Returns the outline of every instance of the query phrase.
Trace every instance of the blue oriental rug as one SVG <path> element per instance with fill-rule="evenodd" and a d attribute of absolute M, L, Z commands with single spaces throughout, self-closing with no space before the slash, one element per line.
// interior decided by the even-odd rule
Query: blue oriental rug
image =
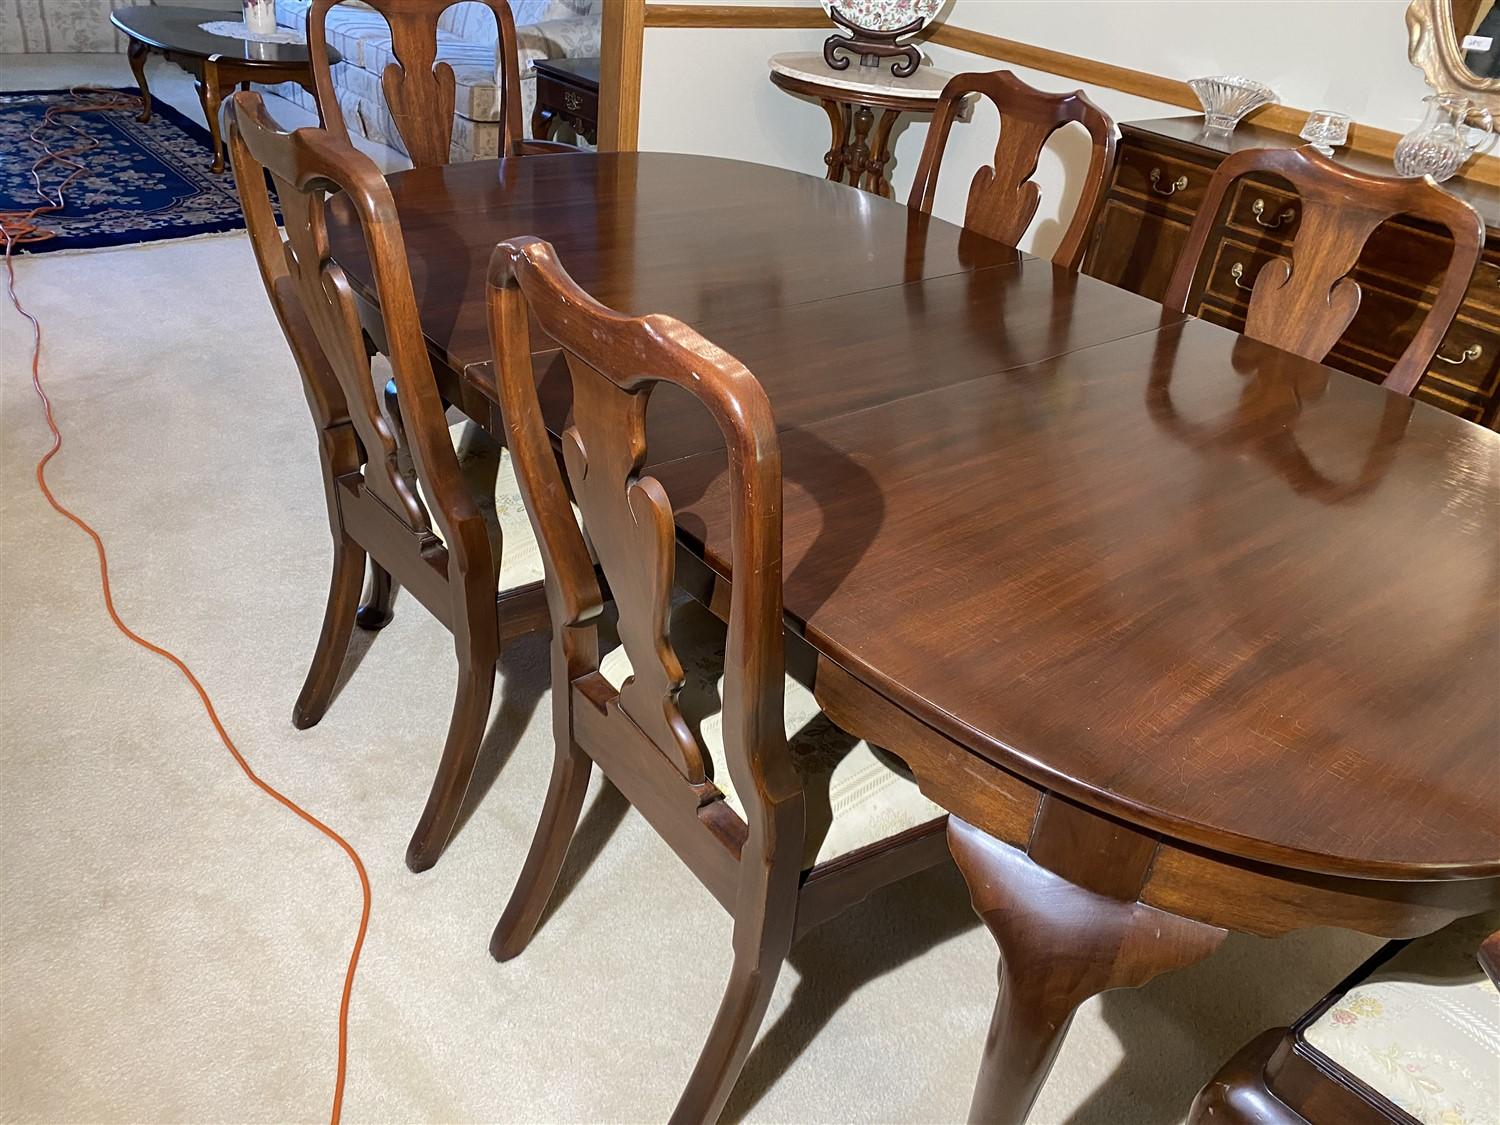
<path fill-rule="evenodd" d="M 18 251 L 34 253 L 125 245 L 232 230 L 244 225 L 231 171 L 214 175 L 208 131 L 156 98 L 150 122 L 138 123 L 135 111 L 111 110 L 65 115 L 66 120 L 99 143 L 77 159 L 87 167 L 65 192 L 66 209 L 38 216 L 37 225 L 55 233 L 53 238 L 18 245 Z M 26 212 L 41 203 L 32 175 L 32 165 L 46 150 L 31 137 L 51 104 L 98 100 L 109 93 L 139 94 L 133 86 L 92 93 L 61 90 L 0 93 L 0 210 Z M 58 123 L 37 134 L 55 151 L 70 148 L 80 139 L 67 127 Z M 53 162 L 42 169 L 42 188 L 52 189 L 71 169 Z"/>

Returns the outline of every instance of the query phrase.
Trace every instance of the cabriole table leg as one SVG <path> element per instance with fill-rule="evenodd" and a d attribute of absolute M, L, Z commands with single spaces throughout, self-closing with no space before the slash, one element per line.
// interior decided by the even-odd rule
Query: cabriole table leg
<path fill-rule="evenodd" d="M 1134 895 L 1144 881 L 1156 841 L 1049 796 L 1044 798 L 1028 853 L 1001 842 L 954 816 L 948 822 L 949 847 L 970 891 L 973 905 L 1000 947 L 999 992 L 970 1109 L 970 1122 L 1015 1125 L 1024 1122 L 1051 1068 L 1077 1007 L 1091 996 L 1110 989 L 1141 986 L 1161 973 L 1195 963 L 1217 949 L 1227 931 L 1136 903 Z"/>
<path fill-rule="evenodd" d="M 213 154 L 212 173 L 221 173 L 224 169 L 224 154 L 219 117 L 219 112 L 223 95 L 218 67 L 212 60 L 205 60 L 198 76 L 196 87 L 205 116 L 212 143 Z"/>
<path fill-rule="evenodd" d="M 149 49 L 144 42 L 132 39 L 129 44 L 127 55 L 130 67 L 136 79 L 142 102 L 142 111 L 137 120 L 142 123 L 150 122 L 152 115 L 152 102 L 146 78 L 146 61 Z"/>

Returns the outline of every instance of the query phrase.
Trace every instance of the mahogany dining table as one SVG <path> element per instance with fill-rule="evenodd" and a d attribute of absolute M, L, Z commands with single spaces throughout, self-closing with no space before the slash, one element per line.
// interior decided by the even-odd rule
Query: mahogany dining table
<path fill-rule="evenodd" d="M 628 314 L 670 313 L 737 357 L 764 385 L 777 418 L 782 454 L 786 623 L 816 654 L 815 695 L 833 722 L 903 758 L 927 795 L 950 811 L 948 846 L 999 949 L 1000 988 L 970 1112 L 973 1121 L 1023 1121 L 1081 1001 L 1108 988 L 1133 987 L 1211 954 L 1230 930 L 1268 936 L 1315 924 L 1410 938 L 1500 902 L 1500 435 L 1337 370 L 1298 358 L 867 193 L 802 174 L 731 160 L 672 154 L 542 155 L 420 169 L 390 176 L 430 352 L 448 401 L 500 435 L 484 301 L 486 267 L 496 241 L 528 233 L 552 241 L 566 270 L 599 301 Z M 648 470 L 672 497 L 683 555 L 728 583 L 726 463 L 714 425 L 692 400 L 659 388 L 648 411 Z M 378 340 L 380 317 L 361 243 L 334 201 L 330 238 Z M 566 425 L 568 383 L 555 350 L 535 334 L 534 366 L 553 433 Z"/>

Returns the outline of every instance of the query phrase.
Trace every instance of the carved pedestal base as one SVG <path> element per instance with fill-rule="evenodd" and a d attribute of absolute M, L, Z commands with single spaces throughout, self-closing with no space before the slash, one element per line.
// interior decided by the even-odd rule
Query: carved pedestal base
<path fill-rule="evenodd" d="M 838 102 L 825 97 L 822 104 L 829 117 L 832 129 L 832 144 L 824 159 L 828 169 L 827 179 L 848 184 L 887 198 L 891 197 L 891 187 L 884 174 L 886 164 L 889 158 L 889 136 L 901 111 L 887 108 L 880 111 L 879 122 L 875 126 L 875 112 L 869 105 Z M 874 140 L 869 137 L 874 124 Z"/>

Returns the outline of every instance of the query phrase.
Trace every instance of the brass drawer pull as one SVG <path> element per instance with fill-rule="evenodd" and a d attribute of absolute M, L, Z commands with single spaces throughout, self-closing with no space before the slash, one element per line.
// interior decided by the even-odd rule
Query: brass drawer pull
<path fill-rule="evenodd" d="M 1162 170 L 1158 167 L 1152 167 L 1149 176 L 1153 191 L 1164 196 L 1170 196 L 1188 186 L 1188 178 L 1184 175 L 1180 175 L 1164 190 L 1159 186 L 1159 181 L 1162 175 Z"/>
<path fill-rule="evenodd" d="M 1245 270 L 1243 263 L 1235 262 L 1229 272 L 1235 286 L 1248 292 L 1253 292 L 1254 287 L 1252 279 L 1252 284 L 1246 284 L 1241 280 L 1244 276 Z"/>
<path fill-rule="evenodd" d="M 1435 353 L 1437 359 L 1452 365 L 1460 365 L 1471 360 L 1478 360 L 1483 354 L 1483 349 L 1481 345 L 1476 343 L 1465 349 L 1458 358 L 1451 358 L 1443 354 L 1440 350 Z"/>
<path fill-rule="evenodd" d="M 1295 221 L 1296 215 L 1295 208 L 1287 207 L 1278 214 L 1275 221 L 1267 222 L 1263 217 L 1267 207 L 1263 198 L 1255 198 L 1251 209 L 1257 224 L 1268 229 L 1276 229 L 1288 223 Z"/>

